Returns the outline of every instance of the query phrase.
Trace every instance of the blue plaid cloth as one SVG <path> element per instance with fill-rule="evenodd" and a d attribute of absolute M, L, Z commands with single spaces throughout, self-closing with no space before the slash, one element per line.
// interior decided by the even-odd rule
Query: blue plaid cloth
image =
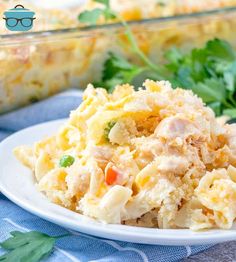
<path fill-rule="evenodd" d="M 133 261 L 137 262 L 141 261 L 146 262 L 150 261 L 161 262 L 178 261 L 191 255 L 207 249 L 211 245 L 199 246 L 165 246 L 137 244 L 98 238 L 69 230 L 71 236 L 57 240 L 55 249 L 51 255 L 45 260 L 48 262 L 54 262 L 61 261 L 65 262 L 92 261 L 106 262 L 117 261 Z M 25 127 L 46 121 L 67 117 L 70 111 L 78 106 L 82 100 L 81 92 L 76 90 L 70 90 L 45 100 L 15 111 L 0 116 L 0 140 L 12 133 Z M 68 230 L 39 218 L 25 211 L 0 194 L 0 242 L 9 237 L 9 232 L 16 230 L 24 232 L 35 230 L 43 232 L 52 235 L 60 235 L 65 234 Z M 0 249 L 0 254 L 4 254 L 4 250 Z"/>

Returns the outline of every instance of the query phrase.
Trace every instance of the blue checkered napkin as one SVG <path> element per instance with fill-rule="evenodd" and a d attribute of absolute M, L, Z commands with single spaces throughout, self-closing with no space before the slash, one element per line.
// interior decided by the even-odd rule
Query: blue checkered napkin
<path fill-rule="evenodd" d="M 61 261 L 65 262 L 92 261 L 107 262 L 116 261 L 155 262 L 162 262 L 177 261 L 204 250 L 210 247 L 210 245 L 200 246 L 161 246 L 136 244 L 97 238 L 76 232 L 70 230 L 71 236 L 58 240 L 54 251 L 46 261 L 49 262 L 56 262 Z M 67 117 L 70 111 L 78 106 L 81 101 L 81 92 L 76 90 L 71 90 L 45 100 L 7 114 L 0 115 L 0 140 L 12 133 L 25 127 L 46 121 Z M 65 234 L 67 230 L 63 228 L 32 215 L 19 207 L 0 194 L 0 242 L 9 237 L 9 232 L 16 230 L 24 232 L 32 230 L 40 231 L 52 235 L 58 235 Z M 5 251 L 0 249 L 0 255 Z"/>

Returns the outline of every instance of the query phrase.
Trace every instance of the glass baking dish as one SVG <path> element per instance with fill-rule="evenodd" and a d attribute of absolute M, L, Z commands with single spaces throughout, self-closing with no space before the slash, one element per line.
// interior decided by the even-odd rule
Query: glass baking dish
<path fill-rule="evenodd" d="M 6 35 L 0 35 L 0 114 L 39 100 L 59 92 L 68 88 L 85 88 L 88 83 L 98 81 L 100 77 L 104 61 L 107 58 L 110 51 L 116 52 L 123 55 L 133 62 L 142 63 L 131 51 L 123 28 L 120 24 L 108 24 L 89 27 L 67 29 L 16 34 Z M 129 23 L 134 33 L 140 47 L 154 62 L 163 63 L 163 52 L 173 46 L 176 46 L 184 50 L 189 50 L 190 48 L 203 45 L 206 41 L 215 37 L 225 39 L 236 47 L 236 7 L 226 8 L 213 10 L 205 12 L 169 17 L 142 20 Z"/>

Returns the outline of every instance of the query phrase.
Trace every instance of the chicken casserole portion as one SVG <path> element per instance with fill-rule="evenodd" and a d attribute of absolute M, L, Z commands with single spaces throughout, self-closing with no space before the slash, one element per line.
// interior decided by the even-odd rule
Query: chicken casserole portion
<path fill-rule="evenodd" d="M 70 117 L 55 135 L 47 137 L 31 146 L 19 146 L 14 151 L 17 158 L 33 171 L 38 189 L 46 194 L 51 201 L 72 210 L 106 223 L 112 223 L 161 228 L 189 228 L 193 230 L 199 230 L 209 228 L 231 228 L 236 215 L 236 125 L 223 124 L 218 122 L 212 110 L 204 105 L 201 99 L 190 91 L 179 88 L 172 89 L 170 83 L 166 81 L 155 82 L 147 79 L 137 92 L 128 84 L 117 86 L 112 94 L 101 88 L 96 89 L 90 84 L 85 91 L 82 104 L 75 110 L 71 112 Z"/>

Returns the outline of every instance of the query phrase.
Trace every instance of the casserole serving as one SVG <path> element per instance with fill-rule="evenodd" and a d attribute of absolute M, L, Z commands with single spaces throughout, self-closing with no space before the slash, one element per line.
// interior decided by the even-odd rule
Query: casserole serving
<path fill-rule="evenodd" d="M 147 79 L 136 92 L 130 84 L 118 85 L 111 94 L 102 88 L 95 89 L 89 84 L 83 95 L 83 101 L 79 107 L 70 113 L 70 118 L 52 136 L 48 136 L 30 146 L 24 145 L 17 147 L 14 151 L 16 157 L 33 172 L 38 190 L 45 193 L 49 200 L 74 211 L 102 222 L 113 224 L 124 224 L 165 229 L 186 228 L 197 230 L 214 228 L 231 229 L 236 217 L 236 209 L 235 205 L 236 197 L 236 126 L 218 122 L 212 110 L 203 103 L 201 99 L 188 90 L 179 88 L 173 89 L 168 81 L 155 82 Z"/>

